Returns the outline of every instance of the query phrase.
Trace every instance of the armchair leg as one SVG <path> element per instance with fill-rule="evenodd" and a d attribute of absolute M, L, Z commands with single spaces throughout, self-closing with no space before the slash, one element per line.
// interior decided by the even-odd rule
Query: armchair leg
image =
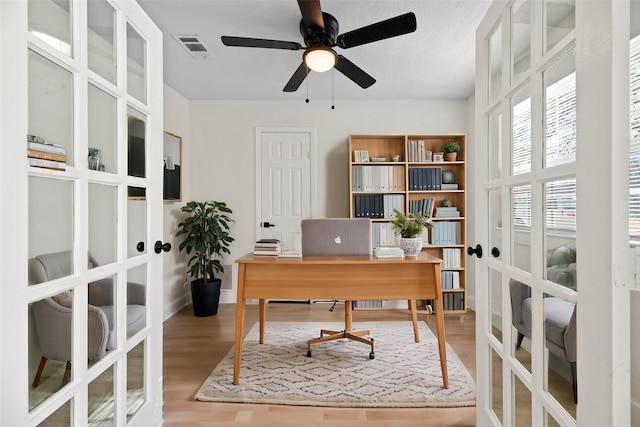
<path fill-rule="evenodd" d="M 576 362 L 570 362 L 572 379 L 574 401 L 575 404 L 577 404 L 577 371 Z"/>
<path fill-rule="evenodd" d="M 42 356 L 35 376 L 34 381 L 32 385 L 35 389 L 38 386 L 43 370 L 47 361 L 47 357 Z"/>
<path fill-rule="evenodd" d="M 523 334 L 519 332 L 518 333 L 517 341 L 516 345 L 516 349 L 519 349 L 521 346 L 522 342 L 524 338 L 524 334 Z"/>

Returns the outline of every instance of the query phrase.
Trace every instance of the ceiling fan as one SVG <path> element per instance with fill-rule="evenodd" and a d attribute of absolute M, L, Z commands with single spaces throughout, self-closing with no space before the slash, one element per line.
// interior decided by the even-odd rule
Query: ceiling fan
<path fill-rule="evenodd" d="M 221 37 L 223 44 L 227 46 L 265 48 L 291 50 L 305 50 L 302 62 L 283 89 L 286 92 L 295 92 L 303 82 L 310 70 L 321 72 L 334 68 L 363 88 L 367 88 L 374 84 L 376 80 L 342 55 L 337 54 L 333 48 L 337 46 L 343 49 L 347 49 L 369 43 L 414 32 L 417 26 L 415 14 L 411 12 L 389 19 L 382 21 L 339 35 L 339 28 L 337 19 L 326 12 L 322 12 L 319 0 L 297 0 L 302 16 L 300 24 L 300 31 L 303 37 L 306 48 L 296 42 L 254 38 L 226 36 Z"/>

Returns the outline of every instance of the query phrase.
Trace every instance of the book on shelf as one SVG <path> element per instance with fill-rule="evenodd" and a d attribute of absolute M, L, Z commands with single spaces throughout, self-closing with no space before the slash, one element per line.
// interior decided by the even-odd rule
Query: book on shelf
<path fill-rule="evenodd" d="M 51 160 L 61 162 L 66 162 L 66 154 L 58 154 L 47 152 L 35 150 L 27 149 L 27 157 L 32 158 L 36 158 L 40 159 Z"/>
<path fill-rule="evenodd" d="M 284 250 L 279 253 L 278 252 L 278 257 L 285 258 L 302 258 L 302 252 L 299 250 Z"/>
<path fill-rule="evenodd" d="M 28 162 L 29 166 L 44 168 L 58 170 L 66 170 L 67 163 L 50 160 L 35 158 L 28 158 Z"/>
<path fill-rule="evenodd" d="M 460 217 L 460 213 L 457 208 L 458 207 L 436 207 L 435 209 L 435 213 L 434 217 L 437 218 L 455 218 Z"/>
<path fill-rule="evenodd" d="M 59 154 L 63 155 L 66 154 L 66 150 L 64 146 L 48 143 L 32 142 L 28 142 L 27 148 L 30 150 L 45 152 L 55 154 Z"/>

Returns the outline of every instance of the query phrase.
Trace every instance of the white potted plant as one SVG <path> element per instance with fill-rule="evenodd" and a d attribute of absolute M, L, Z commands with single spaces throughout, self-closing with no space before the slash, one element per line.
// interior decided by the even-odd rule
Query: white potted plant
<path fill-rule="evenodd" d="M 405 256 L 417 256 L 422 248 L 422 238 L 420 237 L 424 228 L 431 228 L 432 224 L 427 217 L 421 214 L 409 214 L 408 216 L 399 211 L 394 209 L 396 217 L 392 224 L 395 234 L 400 236 L 400 248 L 403 249 Z"/>

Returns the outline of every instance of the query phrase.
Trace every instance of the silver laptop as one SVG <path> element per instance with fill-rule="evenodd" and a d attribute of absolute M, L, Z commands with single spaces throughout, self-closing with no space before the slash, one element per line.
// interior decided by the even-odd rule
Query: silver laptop
<path fill-rule="evenodd" d="M 372 255 L 372 227 L 370 218 L 330 218 L 328 219 L 306 219 L 301 221 L 302 237 L 302 256 L 345 256 Z"/>

